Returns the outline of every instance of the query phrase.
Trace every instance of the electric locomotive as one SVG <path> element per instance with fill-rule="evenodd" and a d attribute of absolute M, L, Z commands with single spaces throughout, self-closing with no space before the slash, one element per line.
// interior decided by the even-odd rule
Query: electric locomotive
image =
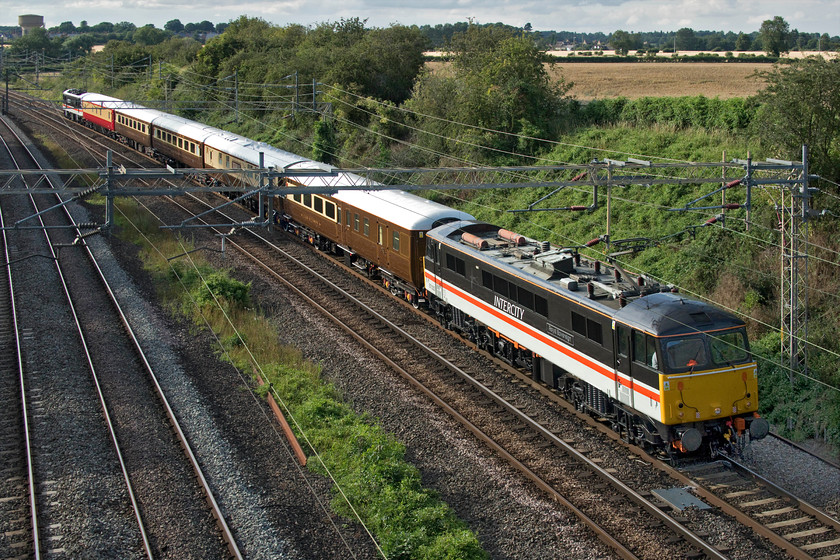
<path fill-rule="evenodd" d="M 715 456 L 719 447 L 762 438 L 770 431 L 767 421 L 758 416 L 757 369 L 749 348 L 745 325 L 739 318 L 702 302 L 690 299 L 643 276 L 632 277 L 620 268 L 582 258 L 578 250 L 557 248 L 486 223 L 463 221 L 441 226 L 427 233 L 426 284 L 431 310 L 446 327 L 459 331 L 481 348 L 530 371 L 533 377 L 560 391 L 579 408 L 606 420 L 628 441 L 676 455 L 705 452 Z"/>

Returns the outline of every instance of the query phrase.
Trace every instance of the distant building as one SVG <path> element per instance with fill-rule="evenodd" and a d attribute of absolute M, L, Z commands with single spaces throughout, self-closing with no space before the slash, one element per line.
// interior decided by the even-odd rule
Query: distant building
<path fill-rule="evenodd" d="M 41 28 L 45 27 L 44 22 L 44 16 L 30 14 L 28 15 L 20 15 L 18 19 L 19 25 L 24 36 L 30 31 L 37 28 Z"/>

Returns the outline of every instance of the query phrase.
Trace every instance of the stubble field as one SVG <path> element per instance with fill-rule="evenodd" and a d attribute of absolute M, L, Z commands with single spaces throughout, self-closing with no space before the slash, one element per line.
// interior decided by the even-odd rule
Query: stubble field
<path fill-rule="evenodd" d="M 562 75 L 566 81 L 575 83 L 569 94 L 581 100 L 617 97 L 637 98 L 651 96 L 680 96 L 703 95 L 713 98 L 747 97 L 756 94 L 763 86 L 763 81 L 755 76 L 755 72 L 770 70 L 773 65 L 758 63 L 572 63 L 556 65 L 548 71 L 554 77 Z"/>
<path fill-rule="evenodd" d="M 626 97 L 631 99 L 650 96 L 684 96 L 703 95 L 713 98 L 747 97 L 756 94 L 763 86 L 762 81 L 753 75 L 758 71 L 772 70 L 772 65 L 764 63 L 589 63 L 575 62 L 566 64 L 560 63 L 548 66 L 550 75 L 555 78 L 561 76 L 568 82 L 575 83 L 569 94 L 582 101 L 600 98 Z M 445 71 L 447 63 L 429 62 L 429 67 L 434 71 Z"/>

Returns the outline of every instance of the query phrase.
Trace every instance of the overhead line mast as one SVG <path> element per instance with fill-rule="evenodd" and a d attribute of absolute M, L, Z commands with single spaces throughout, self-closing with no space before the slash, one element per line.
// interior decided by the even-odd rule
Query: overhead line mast
<path fill-rule="evenodd" d="M 807 373 L 807 346 L 808 218 L 819 215 L 810 208 L 810 198 L 814 190 L 808 186 L 807 147 L 802 147 L 803 162 L 772 160 L 756 163 L 750 159 L 711 163 L 656 163 L 634 159 L 593 161 L 587 164 L 528 167 L 516 167 L 396 169 L 341 169 L 320 167 L 316 169 L 250 169 L 247 173 L 260 175 L 259 187 L 223 185 L 199 187 L 185 180 L 223 174 L 232 175 L 245 171 L 238 169 L 192 169 L 138 170 L 108 165 L 107 170 L 98 170 L 99 181 L 95 188 L 110 201 L 116 196 L 177 195 L 197 190 L 240 193 L 241 198 L 259 196 L 262 209 L 259 220 L 231 225 L 241 227 L 271 226 L 266 209 L 270 197 L 301 193 L 332 194 L 340 190 L 456 190 L 540 187 L 554 187 L 553 191 L 525 208 L 509 212 L 559 211 L 593 211 L 599 207 L 598 188 L 607 190 L 607 206 L 610 211 L 612 188 L 633 185 L 652 185 L 719 184 L 719 188 L 680 207 L 667 209 L 676 212 L 721 210 L 699 228 L 721 221 L 726 210 L 744 209 L 749 223 L 753 187 L 778 187 L 781 191 L 781 202 L 777 207 L 782 238 L 781 265 L 781 347 L 783 358 L 789 361 L 791 381 L 799 374 Z M 88 190 L 69 187 L 75 177 L 98 171 L 88 169 L 74 170 L 14 171 L 0 169 L 0 195 L 39 192 L 42 179 L 37 179 L 26 189 L 12 188 L 14 178 L 21 175 L 66 176 L 61 192 L 77 195 Z M 592 189 L 592 204 L 560 207 L 537 207 L 566 187 Z M 180 180 L 185 184 L 146 188 L 116 188 L 117 184 L 133 179 Z M 285 186 L 285 181 L 298 175 L 322 177 L 323 186 L 314 187 Z M 644 239 L 611 240 L 609 228 L 605 235 L 590 241 L 586 247 L 601 241 L 617 246 L 621 244 L 644 247 Z M 745 188 L 743 203 L 728 202 L 724 193 L 736 187 Z M 721 192 L 721 202 L 703 207 L 698 204 Z M 730 169 L 743 171 L 740 178 L 730 180 L 725 172 Z M 358 184 L 346 185 L 347 176 L 357 176 Z M 333 179 L 343 177 L 343 186 L 332 185 Z M 715 178 L 709 170 L 722 170 Z M 109 221 L 100 227 L 108 228 Z"/>

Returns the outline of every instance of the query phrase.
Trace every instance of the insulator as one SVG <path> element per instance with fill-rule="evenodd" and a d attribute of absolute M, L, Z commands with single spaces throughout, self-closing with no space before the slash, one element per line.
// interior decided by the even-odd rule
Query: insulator
<path fill-rule="evenodd" d="M 594 269 L 596 274 L 600 274 L 601 270 L 601 262 L 596 260 L 594 263 Z"/>
<path fill-rule="evenodd" d="M 587 282 L 587 293 L 589 298 L 593 298 L 594 296 L 594 286 L 591 282 Z"/>
<path fill-rule="evenodd" d="M 620 281 L 621 279 L 621 274 L 617 267 L 616 269 L 615 267 L 614 271 L 614 277 L 616 281 Z"/>
<path fill-rule="evenodd" d="M 619 296 L 619 303 L 622 308 L 626 306 L 627 305 L 627 301 L 626 297 L 622 292 Z"/>
<path fill-rule="evenodd" d="M 601 237 L 592 239 L 585 244 L 586 247 L 591 247 L 595 245 L 596 245 L 602 241 Z"/>
<path fill-rule="evenodd" d="M 100 187 L 98 186 L 94 186 L 96 187 L 91 187 L 77 194 L 77 198 L 81 199 L 94 193 L 98 191 Z"/>
<path fill-rule="evenodd" d="M 728 203 L 724 205 L 723 206 L 724 209 L 737 209 L 742 207 L 742 205 L 738 203 Z"/>
<path fill-rule="evenodd" d="M 99 227 L 98 224 L 91 222 L 85 222 L 75 225 L 79 229 L 91 229 Z"/>
<path fill-rule="evenodd" d="M 511 242 L 518 246 L 525 245 L 527 242 L 526 238 L 523 236 L 514 232 L 504 229 L 500 229 L 498 232 L 498 236 L 503 239 Z"/>
<path fill-rule="evenodd" d="M 740 185 L 742 181 L 741 179 L 737 179 L 739 180 L 735 180 L 728 183 L 724 186 L 725 189 Z"/>
<path fill-rule="evenodd" d="M 462 241 L 479 249 L 487 249 L 488 245 L 487 240 L 475 235 L 467 233 L 462 233 L 461 238 Z"/>
<path fill-rule="evenodd" d="M 637 279 L 638 286 L 644 286 L 645 284 L 644 278 L 643 276 L 639 276 Z"/>
<path fill-rule="evenodd" d="M 575 252 L 574 259 L 575 266 L 580 266 L 581 260 L 580 254 Z"/>
<path fill-rule="evenodd" d="M 567 208 L 572 211 L 584 211 L 589 209 L 589 207 L 587 206 L 571 206 Z"/>

